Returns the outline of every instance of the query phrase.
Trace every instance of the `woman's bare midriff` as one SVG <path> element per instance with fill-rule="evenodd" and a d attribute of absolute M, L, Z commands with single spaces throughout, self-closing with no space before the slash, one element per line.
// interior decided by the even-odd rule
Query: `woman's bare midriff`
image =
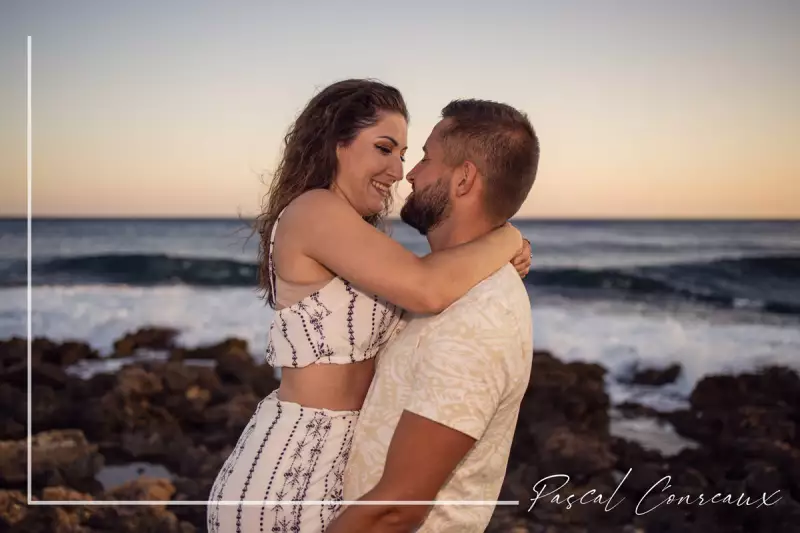
<path fill-rule="evenodd" d="M 306 407 L 341 411 L 346 410 L 360 410 L 372 380 L 374 371 L 374 358 L 361 362 L 345 364 L 316 364 L 301 368 L 281 367 L 281 381 L 277 396 L 282 401 L 292 402 Z"/>

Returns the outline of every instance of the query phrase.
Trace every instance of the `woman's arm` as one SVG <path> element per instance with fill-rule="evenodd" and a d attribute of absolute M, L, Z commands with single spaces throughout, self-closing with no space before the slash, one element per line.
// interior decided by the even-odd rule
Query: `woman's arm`
<path fill-rule="evenodd" d="M 435 313 L 442 311 L 480 282 L 509 262 L 522 245 L 522 239 L 518 230 L 509 223 L 476 240 L 425 256 L 420 258 L 377 229 L 367 223 L 348 205 L 336 195 L 326 190 L 314 190 L 298 198 L 283 216 L 302 231 L 301 252 L 359 287 L 412 312 Z"/>

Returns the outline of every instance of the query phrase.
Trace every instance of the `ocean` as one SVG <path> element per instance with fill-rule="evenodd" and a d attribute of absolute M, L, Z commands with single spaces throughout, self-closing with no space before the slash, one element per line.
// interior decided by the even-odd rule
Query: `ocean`
<path fill-rule="evenodd" d="M 706 374 L 754 369 L 770 362 L 800 369 L 800 221 L 546 221 L 516 220 L 515 224 L 532 243 L 534 257 L 531 272 L 525 280 L 532 307 L 535 348 L 549 350 L 560 359 L 597 362 L 609 369 L 608 386 L 614 403 L 632 400 L 664 410 L 682 407 L 695 382 Z M 107 354 L 116 338 L 145 325 L 172 326 L 182 331 L 178 341 L 189 346 L 218 342 L 229 336 L 247 340 L 255 357 L 262 358 L 273 313 L 259 296 L 255 286 L 257 239 L 242 220 L 66 219 L 37 219 L 33 221 L 32 334 L 56 340 L 83 340 Z M 1 219 L 0 224 L 0 338 L 27 335 L 27 222 L 23 219 Z M 684 370 L 676 383 L 663 387 L 632 386 L 624 383 L 633 366 L 659 367 L 678 362 Z M 426 240 L 400 221 L 392 221 L 392 236 L 417 255 L 429 252 Z"/>

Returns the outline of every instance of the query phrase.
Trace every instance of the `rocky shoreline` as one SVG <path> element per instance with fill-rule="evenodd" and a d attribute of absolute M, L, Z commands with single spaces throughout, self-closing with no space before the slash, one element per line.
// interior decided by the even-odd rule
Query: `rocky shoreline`
<path fill-rule="evenodd" d="M 35 500 L 144 500 L 165 502 L 157 506 L 30 506 L 26 505 L 27 343 L 23 338 L 0 341 L 0 531 L 29 532 L 161 531 L 186 533 L 205 530 L 205 507 L 168 504 L 172 501 L 205 501 L 217 473 L 259 401 L 279 385 L 270 367 L 255 362 L 243 340 L 228 339 L 214 346 L 190 349 L 176 345 L 177 330 L 147 327 L 117 340 L 110 359 L 119 362 L 120 370 L 83 377 L 75 370 L 101 361 L 101 355 L 83 342 L 56 343 L 40 338 L 33 343 L 32 444 L 32 486 Z M 668 456 L 612 434 L 604 367 L 595 364 L 565 363 L 546 352 L 536 352 L 530 385 L 523 403 L 501 500 L 519 500 L 520 506 L 498 506 L 488 531 L 523 533 L 672 532 L 800 532 L 800 376 L 780 366 L 735 376 L 709 376 L 696 383 L 688 409 L 663 414 L 636 404 L 614 406 L 626 416 L 646 416 L 666 422 L 698 444 Z M 133 462 L 154 465 L 169 477 L 138 477 L 114 484 L 100 474 Z M 656 387 L 675 379 L 681 368 L 639 369 L 631 379 Z M 699 506 L 699 495 L 710 501 Z"/>

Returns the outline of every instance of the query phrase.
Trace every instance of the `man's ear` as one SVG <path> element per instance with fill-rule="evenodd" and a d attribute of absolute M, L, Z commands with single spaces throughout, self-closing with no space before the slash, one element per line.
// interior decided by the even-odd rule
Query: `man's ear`
<path fill-rule="evenodd" d="M 462 164 L 457 167 L 454 172 L 455 192 L 456 196 L 463 196 L 468 194 L 477 185 L 477 181 L 479 178 L 479 173 L 475 164 L 469 160 L 465 160 Z"/>

